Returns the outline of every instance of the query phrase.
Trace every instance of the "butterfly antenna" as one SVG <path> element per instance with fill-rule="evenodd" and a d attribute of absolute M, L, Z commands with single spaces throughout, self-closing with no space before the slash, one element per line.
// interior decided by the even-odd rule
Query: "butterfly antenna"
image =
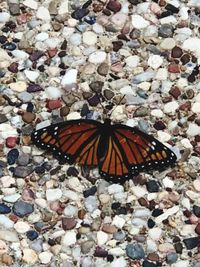
<path fill-rule="evenodd" d="M 125 95 L 123 95 L 119 102 L 118 102 L 114 108 L 109 115 L 110 117 L 112 114 L 119 105 L 121 104 L 125 97 Z"/>

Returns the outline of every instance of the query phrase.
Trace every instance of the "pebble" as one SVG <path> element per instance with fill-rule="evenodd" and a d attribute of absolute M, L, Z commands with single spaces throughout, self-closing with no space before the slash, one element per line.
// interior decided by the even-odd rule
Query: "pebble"
<path fill-rule="evenodd" d="M 126 247 L 126 253 L 129 258 L 130 256 L 130 258 L 135 260 L 136 259 L 142 259 L 146 256 L 145 255 L 144 251 L 141 245 L 139 244 L 128 244 Z"/>
<path fill-rule="evenodd" d="M 77 77 L 78 71 L 75 69 L 71 69 L 67 71 L 62 79 L 62 83 L 61 81 L 62 86 L 63 86 L 66 87 L 64 86 L 75 84 L 77 81 Z"/>
<path fill-rule="evenodd" d="M 0 214 L 7 214 L 11 212 L 11 208 L 5 204 L 4 203 L 0 203 Z"/>
<path fill-rule="evenodd" d="M 103 63 L 106 59 L 107 55 L 104 51 L 96 51 L 98 52 L 93 52 L 93 53 L 89 55 L 88 61 L 91 63 L 95 64 L 99 64 Z"/>
<path fill-rule="evenodd" d="M 28 248 L 26 248 L 22 250 L 23 254 L 23 257 L 22 258 L 25 263 L 30 264 L 34 264 L 38 261 L 38 257 L 37 253 L 33 250 Z"/>
<path fill-rule="evenodd" d="M 98 231 L 97 234 L 97 244 L 100 246 L 105 245 L 108 240 L 108 234 L 102 231 Z"/>
<path fill-rule="evenodd" d="M 148 60 L 148 64 L 151 68 L 156 69 L 157 69 L 161 66 L 163 62 L 163 58 L 161 56 L 157 55 L 151 55 Z"/>
<path fill-rule="evenodd" d="M 38 235 L 38 233 L 37 232 L 33 230 L 30 230 L 26 232 L 26 235 L 28 239 L 32 241 L 36 239 L 37 239 Z"/>
<path fill-rule="evenodd" d="M 46 197 L 47 201 L 54 201 L 60 199 L 62 196 L 62 190 L 60 189 L 47 189 L 46 192 Z"/>
<path fill-rule="evenodd" d="M 42 20 L 45 21 L 49 21 L 51 18 L 49 12 L 49 10 L 43 6 L 40 6 L 37 10 L 36 14 L 37 18 Z"/>
<path fill-rule="evenodd" d="M 13 213 L 17 216 L 21 218 L 23 218 L 23 217 L 28 215 L 32 213 L 34 210 L 33 204 L 20 200 L 16 202 L 15 202 L 13 206 Z"/>
<path fill-rule="evenodd" d="M 47 251 L 43 251 L 45 252 L 42 252 L 38 255 L 39 259 L 42 264 L 46 264 L 50 263 L 50 262 L 52 258 L 53 254 Z"/>
<path fill-rule="evenodd" d="M 178 108 L 179 106 L 177 102 L 176 101 L 172 101 L 164 105 L 164 113 L 170 114 L 168 113 L 170 113 L 174 114 Z"/>
<path fill-rule="evenodd" d="M 159 227 L 155 227 L 155 228 L 150 229 L 148 235 L 149 233 L 149 237 L 154 240 L 159 240 L 160 239 L 162 235 L 162 231 Z"/>
<path fill-rule="evenodd" d="M 17 232 L 21 234 L 26 233 L 30 228 L 29 224 L 25 222 L 19 221 L 15 223 L 14 227 Z"/>
<path fill-rule="evenodd" d="M 141 29 L 145 28 L 150 25 L 149 21 L 145 20 L 142 16 L 138 15 L 132 15 L 132 26 L 137 29 Z"/>
<path fill-rule="evenodd" d="M 4 215 L 2 215 L 4 214 L 0 215 L 0 225 L 4 228 L 8 229 L 12 229 L 14 225 L 14 222 L 8 218 Z"/>
<path fill-rule="evenodd" d="M 87 31 L 83 33 L 83 38 L 82 36 L 83 40 L 83 43 L 89 46 L 95 45 L 97 42 L 97 36 L 94 32 L 90 31 Z"/>
<path fill-rule="evenodd" d="M 67 247 L 75 244 L 76 242 L 76 232 L 73 230 L 69 231 L 68 230 L 62 238 L 62 241 L 61 242 L 64 247 L 64 248 L 68 248 Z"/>

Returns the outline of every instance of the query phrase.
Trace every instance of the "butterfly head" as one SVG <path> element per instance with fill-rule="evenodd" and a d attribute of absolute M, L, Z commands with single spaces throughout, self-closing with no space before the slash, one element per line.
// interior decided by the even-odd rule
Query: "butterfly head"
<path fill-rule="evenodd" d="M 107 118 L 104 120 L 104 125 L 108 126 L 111 125 L 111 120 Z"/>

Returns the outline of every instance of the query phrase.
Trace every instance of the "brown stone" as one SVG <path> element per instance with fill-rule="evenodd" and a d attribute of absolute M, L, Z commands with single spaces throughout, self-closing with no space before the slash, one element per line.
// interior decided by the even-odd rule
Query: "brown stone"
<path fill-rule="evenodd" d="M 109 67 L 107 63 L 103 63 L 99 65 L 97 69 L 98 74 L 102 76 L 106 76 L 109 70 Z"/>
<path fill-rule="evenodd" d="M 34 121 L 36 117 L 35 113 L 28 112 L 24 112 L 22 115 L 22 118 L 24 122 L 29 123 L 33 122 Z"/>
<path fill-rule="evenodd" d="M 159 255 L 156 253 L 149 253 L 147 257 L 149 260 L 158 262 L 159 260 Z"/>
<path fill-rule="evenodd" d="M 1 257 L 1 259 L 2 263 L 6 265 L 7 266 L 11 266 L 13 263 L 13 259 L 10 255 L 6 254 L 3 254 Z"/>
<path fill-rule="evenodd" d="M 76 225 L 77 223 L 75 219 L 73 218 L 62 218 L 62 228 L 65 230 L 69 230 L 73 229 Z"/>
<path fill-rule="evenodd" d="M 61 108 L 60 111 L 60 116 L 62 116 L 63 117 L 68 115 L 70 111 L 70 108 L 66 106 L 65 106 Z"/>
<path fill-rule="evenodd" d="M 174 58 L 180 58 L 182 56 L 183 52 L 181 48 L 176 46 L 172 49 L 171 54 L 171 56 Z"/>
<path fill-rule="evenodd" d="M 82 220 L 83 220 L 86 213 L 87 212 L 83 209 L 82 209 L 78 211 L 78 218 Z"/>
<path fill-rule="evenodd" d="M 178 98 L 181 94 L 181 93 L 180 89 L 176 86 L 175 86 L 171 88 L 169 92 L 175 99 L 179 99 Z"/>
<path fill-rule="evenodd" d="M 200 223 L 198 223 L 195 228 L 195 232 L 199 235 L 200 235 Z"/>
<path fill-rule="evenodd" d="M 180 73 L 180 65 L 178 64 L 172 63 L 168 65 L 168 71 L 172 73 Z"/>
<path fill-rule="evenodd" d="M 47 103 L 47 108 L 51 110 L 61 108 L 62 104 L 60 100 L 48 100 Z"/>
<path fill-rule="evenodd" d="M 138 203 L 142 206 L 148 207 L 148 201 L 144 198 L 142 197 L 138 199 Z"/>
<path fill-rule="evenodd" d="M 6 146 L 9 148 L 14 148 L 16 146 L 17 138 L 15 137 L 10 137 L 6 138 Z"/>
<path fill-rule="evenodd" d="M 102 231 L 107 233 L 112 234 L 117 232 L 117 229 L 114 225 L 110 224 L 106 223 L 108 224 L 104 224 L 102 228 Z"/>

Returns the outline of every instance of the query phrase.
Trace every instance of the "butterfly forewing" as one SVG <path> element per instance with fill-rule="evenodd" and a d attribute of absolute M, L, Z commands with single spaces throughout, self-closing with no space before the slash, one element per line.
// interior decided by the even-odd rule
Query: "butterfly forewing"
<path fill-rule="evenodd" d="M 70 163 L 77 162 L 87 165 L 97 165 L 97 155 L 96 151 L 98 146 L 99 136 L 98 127 L 100 123 L 91 121 L 93 122 L 82 120 L 76 120 L 52 125 L 34 132 L 31 137 L 33 142 L 39 147 L 51 151 L 61 160 L 65 160 Z"/>

